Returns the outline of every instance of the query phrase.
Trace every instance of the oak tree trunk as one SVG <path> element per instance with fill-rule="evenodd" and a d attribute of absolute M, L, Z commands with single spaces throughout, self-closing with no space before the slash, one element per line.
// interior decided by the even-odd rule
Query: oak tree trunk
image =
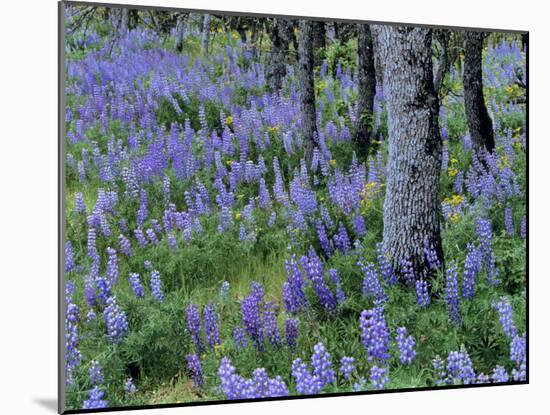
<path fill-rule="evenodd" d="M 358 47 L 357 62 L 358 86 L 357 111 L 353 134 L 353 138 L 360 156 L 365 157 L 368 155 L 372 130 L 374 101 L 376 89 L 376 84 L 374 60 L 372 39 L 370 27 L 366 24 L 358 24 Z"/>
<path fill-rule="evenodd" d="M 284 19 L 275 18 L 272 23 L 272 29 L 269 34 L 272 46 L 271 52 L 269 56 L 269 61 L 267 71 L 267 79 L 270 90 L 274 92 L 278 91 L 282 88 L 283 80 L 286 74 L 287 55 L 289 45 L 291 38 L 291 32 L 292 28 L 290 22 Z"/>
<path fill-rule="evenodd" d="M 207 14 L 205 14 L 203 19 L 202 28 L 202 37 L 201 46 L 203 53 L 207 54 L 208 50 L 209 43 L 210 37 L 210 27 L 211 15 Z"/>
<path fill-rule="evenodd" d="M 384 209 L 383 243 L 395 270 L 399 271 L 404 260 L 411 260 L 417 278 L 430 278 L 429 266 L 424 254 L 424 242 L 434 247 L 440 261 L 443 262 L 443 256 L 440 231 L 440 216 L 439 177 L 441 165 L 441 142 L 438 126 L 438 100 L 434 90 L 431 45 L 431 30 L 424 28 L 376 26 L 375 31 L 384 61 L 384 92 L 387 100 L 389 144 L 388 171 Z"/>
<path fill-rule="evenodd" d="M 301 122 L 305 159 L 308 166 L 310 165 L 314 146 L 317 135 L 316 119 L 315 100 L 313 69 L 314 65 L 313 48 L 313 37 L 312 22 L 307 20 L 300 20 L 299 24 L 298 53 L 299 57 L 298 62 L 298 69 L 300 96 Z"/>
<path fill-rule="evenodd" d="M 476 152 L 485 149 L 490 152 L 494 149 L 495 145 L 492 121 L 488 113 L 483 94 L 482 71 L 482 53 L 484 33 L 480 32 L 466 32 L 466 41 L 463 76 L 465 113 L 473 147 Z"/>

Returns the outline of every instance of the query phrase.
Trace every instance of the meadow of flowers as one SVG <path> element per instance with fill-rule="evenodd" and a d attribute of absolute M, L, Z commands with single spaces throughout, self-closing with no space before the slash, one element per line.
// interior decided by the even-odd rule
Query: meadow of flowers
<path fill-rule="evenodd" d="M 310 166 L 304 162 L 298 87 L 291 64 L 280 93 L 268 93 L 261 48 L 248 48 L 234 32 L 214 23 L 209 53 L 201 53 L 199 29 L 189 26 L 182 52 L 175 49 L 172 34 L 155 31 L 146 22 L 116 36 L 101 18 L 67 33 L 66 50 L 65 225 L 64 246 L 66 407 L 72 409 L 227 400 L 374 390 L 525 381 L 527 374 L 526 323 L 526 160 L 525 55 L 518 35 L 491 34 L 483 55 L 484 90 L 495 133 L 496 151 L 474 155 L 463 109 L 461 67 L 453 66 L 445 82 L 449 91 L 441 105 L 439 121 L 443 146 L 441 179 L 443 262 L 427 243 L 423 249 L 436 277 L 429 281 L 416 278 L 406 260 L 399 271 L 392 268 L 382 245 L 382 216 L 387 168 L 387 117 L 383 87 L 376 88 L 374 126 L 377 138 L 367 159 L 359 159 L 350 140 L 357 90 L 353 59 L 329 60 L 335 47 L 353 49 L 353 44 L 331 44 L 315 75 L 318 140 Z M 69 7 L 66 20 L 78 19 L 79 7 Z"/>

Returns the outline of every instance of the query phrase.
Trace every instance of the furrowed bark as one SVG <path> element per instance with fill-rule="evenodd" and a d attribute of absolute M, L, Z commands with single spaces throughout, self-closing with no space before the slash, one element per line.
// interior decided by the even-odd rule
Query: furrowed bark
<path fill-rule="evenodd" d="M 492 121 L 488 113 L 483 94 L 482 71 L 482 55 L 483 41 L 485 34 L 481 32 L 466 32 L 466 41 L 463 76 L 465 113 L 473 147 L 476 152 L 485 149 L 490 152 L 494 149 L 495 145 L 494 135 Z"/>
<path fill-rule="evenodd" d="M 372 129 L 374 98 L 376 90 L 376 84 L 374 60 L 373 48 L 371 31 L 369 25 L 363 24 L 358 24 L 358 53 L 357 57 L 358 81 L 357 114 L 354 126 L 353 137 L 359 155 L 365 158 L 368 154 Z"/>
<path fill-rule="evenodd" d="M 282 19 L 273 19 L 271 32 L 269 34 L 271 40 L 272 48 L 270 55 L 270 58 L 267 70 L 267 79 L 270 90 L 274 92 L 278 91 L 282 88 L 283 80 L 286 74 L 286 68 L 288 48 L 291 40 L 291 24 L 288 20 Z"/>
<path fill-rule="evenodd" d="M 431 49 L 431 30 L 423 28 L 376 26 L 376 33 L 381 51 L 381 55 L 385 57 L 384 68 L 384 92 L 387 100 L 389 141 L 388 172 L 384 209 L 383 244 L 390 257 L 392 265 L 398 273 L 401 269 L 402 261 L 408 260 L 412 262 L 417 278 L 431 278 L 429 267 L 424 254 L 424 241 L 433 246 L 441 262 L 443 258 L 440 230 L 440 216 L 439 177 L 441 165 L 441 142 L 438 125 L 438 102 L 433 83 L 433 71 Z"/>
<path fill-rule="evenodd" d="M 301 123 L 305 158 L 307 165 L 310 165 L 312 157 L 313 149 L 316 140 L 317 132 L 316 121 L 315 98 L 313 71 L 314 62 L 313 51 L 313 37 L 312 22 L 307 20 L 300 20 L 299 25 L 298 53 L 299 57 L 298 63 L 299 69 L 299 85 L 300 89 Z"/>

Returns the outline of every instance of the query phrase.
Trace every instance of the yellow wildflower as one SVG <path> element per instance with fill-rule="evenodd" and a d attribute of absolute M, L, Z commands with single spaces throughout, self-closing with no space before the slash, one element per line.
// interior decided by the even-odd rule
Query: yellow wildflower
<path fill-rule="evenodd" d="M 458 223 L 458 222 L 460 219 L 460 214 L 457 212 L 453 212 L 455 213 L 450 213 L 448 216 L 450 222 L 454 224 Z"/>
<path fill-rule="evenodd" d="M 448 173 L 449 177 L 454 177 L 458 174 L 458 170 L 456 168 L 452 167 L 451 167 L 449 168 L 448 169 Z"/>
<path fill-rule="evenodd" d="M 337 161 L 335 159 L 331 159 L 329 162 L 330 166 L 335 167 L 337 165 Z"/>
<path fill-rule="evenodd" d="M 226 125 L 232 125 L 233 121 L 233 120 L 232 116 L 227 116 L 225 120 Z"/>

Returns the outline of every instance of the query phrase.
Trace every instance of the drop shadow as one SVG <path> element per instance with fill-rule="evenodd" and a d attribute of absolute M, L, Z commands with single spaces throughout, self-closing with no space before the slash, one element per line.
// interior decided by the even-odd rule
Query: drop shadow
<path fill-rule="evenodd" d="M 52 412 L 57 413 L 57 399 L 51 398 L 36 398 L 35 397 L 34 402 L 39 405 L 46 409 L 50 410 Z"/>

